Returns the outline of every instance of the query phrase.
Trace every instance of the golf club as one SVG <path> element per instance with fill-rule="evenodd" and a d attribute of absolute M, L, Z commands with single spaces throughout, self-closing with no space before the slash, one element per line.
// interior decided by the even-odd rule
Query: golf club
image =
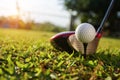
<path fill-rule="evenodd" d="M 76 50 L 70 46 L 69 45 L 68 41 L 68 37 L 73 34 L 75 34 L 75 31 L 64 31 L 66 32 L 62 32 L 58 33 L 50 38 L 50 42 L 52 46 L 56 49 L 61 51 L 65 51 L 69 53 L 71 53 Z"/>
<path fill-rule="evenodd" d="M 97 28 L 97 33 L 96 37 L 99 37 L 100 36 L 104 25 L 110 13 L 112 8 L 113 8 L 113 5 L 115 0 L 112 0 L 109 6 L 103 19 L 98 29 Z"/>
<path fill-rule="evenodd" d="M 50 41 L 53 46 L 54 47 L 59 50 L 70 52 L 74 51 L 74 50 L 79 52 L 84 53 L 84 57 L 86 57 L 86 54 L 91 54 L 95 53 L 100 39 L 102 35 L 101 34 L 104 24 L 106 21 L 108 17 L 113 6 L 113 4 L 115 0 L 112 0 L 110 3 L 109 7 L 108 8 L 102 21 L 101 22 L 101 23 L 98 29 L 97 28 L 97 33 L 95 39 L 91 42 L 87 44 L 85 42 L 84 44 L 76 39 L 75 34 L 75 33 L 76 32 L 72 31 L 73 32 L 69 31 L 66 33 L 67 32 L 62 32 L 57 34 L 50 39 Z M 68 49 L 65 48 L 68 47 Z M 67 46 L 66 44 L 67 42 Z M 62 44 L 64 45 L 61 45 Z"/>
<path fill-rule="evenodd" d="M 69 38 L 69 42 L 71 45 L 76 51 L 84 53 L 84 57 L 86 57 L 86 53 L 87 54 L 95 53 L 96 50 L 100 39 L 102 30 L 105 23 L 109 15 L 114 3 L 114 0 L 112 0 L 110 3 L 110 4 L 105 14 L 105 16 L 104 16 L 102 21 L 97 31 L 96 37 L 95 38 L 92 42 L 88 43 L 88 45 L 85 43 L 84 42 L 82 46 L 82 42 L 78 41 L 75 36 L 76 35 L 71 35 Z M 86 50 L 87 50 L 87 51 L 86 52 Z"/>
<path fill-rule="evenodd" d="M 111 0 L 111 2 L 105 14 L 105 16 L 104 16 L 102 21 L 98 29 L 97 28 L 97 33 L 96 37 L 99 38 L 101 37 L 101 33 L 104 25 L 107 20 L 110 13 L 113 7 L 114 1 L 115 0 Z M 84 58 L 86 58 L 86 52 L 88 43 L 83 43 L 84 49 Z"/>

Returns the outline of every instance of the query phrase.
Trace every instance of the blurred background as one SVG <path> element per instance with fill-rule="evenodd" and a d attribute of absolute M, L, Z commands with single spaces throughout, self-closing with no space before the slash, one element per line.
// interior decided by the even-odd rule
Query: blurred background
<path fill-rule="evenodd" d="M 56 32 L 67 31 L 67 30 L 71 31 L 75 30 L 76 26 L 82 22 L 87 22 L 93 24 L 96 29 L 98 28 L 109 5 L 111 1 L 111 0 L 71 0 L 0 0 L 0 27 L 3 28 L 7 28 L 24 29 L 35 30 L 40 31 L 38 30 Z M 120 1 L 118 0 L 116 0 L 114 7 L 104 27 L 104 31 L 103 32 L 104 36 L 120 37 Z"/>

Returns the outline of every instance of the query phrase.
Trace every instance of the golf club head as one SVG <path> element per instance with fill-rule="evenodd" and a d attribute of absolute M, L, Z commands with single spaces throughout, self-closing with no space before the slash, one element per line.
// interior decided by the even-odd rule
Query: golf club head
<path fill-rule="evenodd" d="M 69 45 L 74 48 L 77 52 L 82 52 L 80 53 L 84 54 L 84 50 L 83 43 L 77 40 L 75 36 L 75 34 L 73 34 L 69 36 L 68 41 Z M 85 50 L 87 50 L 86 52 L 87 56 L 89 54 L 94 54 L 96 52 L 99 41 L 99 38 L 96 37 L 92 42 L 88 43 L 87 49 Z"/>
<path fill-rule="evenodd" d="M 75 50 L 70 46 L 69 47 L 68 39 L 70 35 L 75 34 L 75 31 L 67 31 L 65 32 L 61 32 L 51 37 L 50 42 L 52 46 L 58 50 L 63 51 L 65 51 L 69 53 L 71 53 Z"/>

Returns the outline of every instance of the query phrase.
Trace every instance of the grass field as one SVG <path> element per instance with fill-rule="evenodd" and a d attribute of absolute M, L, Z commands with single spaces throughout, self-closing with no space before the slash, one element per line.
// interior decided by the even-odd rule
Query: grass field
<path fill-rule="evenodd" d="M 120 39 L 106 38 L 102 38 L 100 41 L 98 49 L 95 55 L 91 55 L 89 56 L 85 59 L 80 55 L 80 53 L 74 52 L 76 53 L 69 54 L 66 52 L 61 52 L 57 50 L 56 50 L 50 45 L 49 41 L 50 37 L 54 35 L 56 33 L 44 32 L 39 32 L 23 30 L 2 29 L 0 29 L 0 30 L 0 80 L 29 80 L 27 79 L 36 80 L 105 80 L 120 80 Z M 75 54 L 79 54 L 79 57 L 78 55 Z"/>

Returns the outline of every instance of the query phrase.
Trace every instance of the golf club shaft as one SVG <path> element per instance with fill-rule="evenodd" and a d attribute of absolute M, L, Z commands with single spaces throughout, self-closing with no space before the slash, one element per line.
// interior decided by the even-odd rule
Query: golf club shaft
<path fill-rule="evenodd" d="M 106 12 L 104 17 L 98 29 L 97 30 L 97 35 L 96 36 L 101 33 L 101 32 L 106 21 L 110 13 L 113 6 L 115 0 L 112 0 L 107 10 L 107 12 Z"/>

